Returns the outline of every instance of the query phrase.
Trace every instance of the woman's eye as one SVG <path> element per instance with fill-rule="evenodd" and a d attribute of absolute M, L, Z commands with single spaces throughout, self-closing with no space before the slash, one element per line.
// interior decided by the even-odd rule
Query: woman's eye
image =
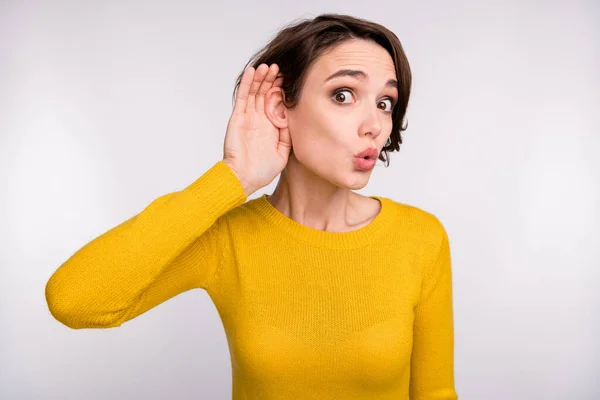
<path fill-rule="evenodd" d="M 333 100 L 339 104 L 349 104 L 352 96 L 352 91 L 348 89 L 342 89 L 334 92 L 333 96 L 335 100 Z M 389 113 L 391 113 L 394 107 L 394 100 L 390 98 L 385 98 L 387 99 L 382 100 L 378 103 L 377 107 Z M 387 102 L 388 104 L 387 109 L 385 103 Z M 383 104 L 383 107 L 379 106 Z"/>
<path fill-rule="evenodd" d="M 348 90 L 340 90 L 334 94 L 334 97 L 337 103 L 347 104 L 345 100 L 349 100 L 351 95 L 346 95 L 345 93 L 351 94 L 349 93 L 352 93 Z"/>
<path fill-rule="evenodd" d="M 379 105 L 384 104 L 385 101 L 389 102 L 389 108 L 387 109 L 385 108 L 385 104 L 383 110 L 388 111 L 392 111 L 394 105 L 392 101 L 393 100 L 387 99 L 383 99 L 385 100 L 380 101 Z"/>

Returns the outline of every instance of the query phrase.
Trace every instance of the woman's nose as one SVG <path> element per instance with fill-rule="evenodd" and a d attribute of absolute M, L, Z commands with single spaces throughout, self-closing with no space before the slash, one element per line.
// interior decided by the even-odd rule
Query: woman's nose
<path fill-rule="evenodd" d="M 367 107 L 363 114 L 363 118 L 361 122 L 360 131 L 360 135 L 363 136 L 369 134 L 375 139 L 381 132 L 382 129 L 380 117 L 381 110 L 376 107 Z"/>

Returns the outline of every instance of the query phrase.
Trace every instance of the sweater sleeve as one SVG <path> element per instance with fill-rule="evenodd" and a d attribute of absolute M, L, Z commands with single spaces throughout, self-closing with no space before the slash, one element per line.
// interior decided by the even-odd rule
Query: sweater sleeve
<path fill-rule="evenodd" d="M 49 279 L 45 288 L 45 294 L 50 313 L 59 321 L 72 329 L 117 327 L 180 293 L 195 288 L 209 289 L 216 271 L 228 253 L 225 218 L 228 211 L 245 202 L 247 196 L 239 180 L 227 164 L 219 161 L 189 186 L 180 191 L 163 195 L 155 199 L 138 214 L 105 232 L 82 247 L 58 268 Z"/>
<path fill-rule="evenodd" d="M 451 261 L 449 243 L 447 233 L 441 224 L 442 236 L 436 258 L 424 272 L 420 299 L 415 309 L 415 315 L 413 331 L 413 348 L 411 360 L 410 395 L 410 400 L 454 400 L 458 399 L 454 384 L 454 340 L 453 317 L 452 282 Z"/>

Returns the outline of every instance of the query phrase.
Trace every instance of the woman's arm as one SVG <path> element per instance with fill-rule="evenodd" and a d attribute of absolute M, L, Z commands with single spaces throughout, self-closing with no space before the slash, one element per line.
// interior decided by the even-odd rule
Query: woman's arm
<path fill-rule="evenodd" d="M 247 196 L 240 181 L 231 169 L 220 160 L 194 182 L 183 190 L 164 195 L 154 200 L 138 214 L 107 231 L 82 247 L 57 269 L 46 284 L 45 294 L 50 313 L 60 322 L 73 329 L 117 327 L 180 293 L 195 288 L 208 289 L 219 266 L 227 255 L 227 249 L 225 214 L 233 208 L 245 202 Z"/>
<path fill-rule="evenodd" d="M 440 222 L 441 233 L 439 249 L 434 260 L 424 271 L 420 301 L 415 309 L 415 314 L 413 340 L 413 348 L 411 361 L 410 400 L 458 400 L 454 385 L 454 340 L 453 317 L 452 282 L 451 261 L 449 243 L 447 233 Z"/>

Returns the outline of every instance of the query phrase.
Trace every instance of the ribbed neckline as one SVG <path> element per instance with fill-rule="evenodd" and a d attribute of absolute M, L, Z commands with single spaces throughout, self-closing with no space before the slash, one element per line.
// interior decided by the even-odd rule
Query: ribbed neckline
<path fill-rule="evenodd" d="M 336 249 L 346 249 L 364 247 L 373 242 L 376 238 L 385 233 L 394 219 L 394 208 L 390 199 L 379 196 L 368 196 L 371 198 L 379 200 L 381 204 L 380 210 L 376 217 L 367 225 L 352 231 L 342 232 L 328 232 L 308 227 L 297 222 L 283 214 L 268 201 L 267 194 L 263 195 L 255 199 L 254 203 L 256 210 L 272 224 L 276 228 L 282 229 L 295 238 L 307 244 L 315 246 Z"/>

